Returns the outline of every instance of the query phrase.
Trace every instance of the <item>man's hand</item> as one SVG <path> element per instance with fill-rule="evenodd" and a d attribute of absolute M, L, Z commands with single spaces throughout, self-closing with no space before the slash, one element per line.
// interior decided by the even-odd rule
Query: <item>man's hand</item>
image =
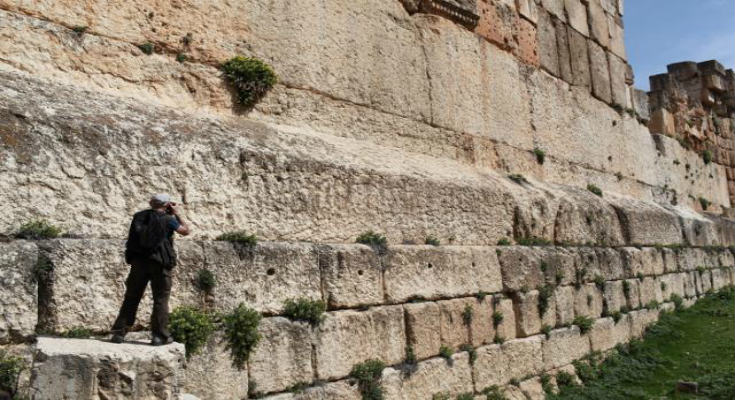
<path fill-rule="evenodd" d="M 169 212 L 173 215 L 178 217 L 180 214 L 179 206 L 176 205 L 172 203 L 169 203 L 169 208 L 171 211 Z"/>
<path fill-rule="evenodd" d="M 183 236 L 187 236 L 191 233 L 190 229 L 187 224 L 184 220 L 180 213 L 179 206 L 171 204 L 169 205 L 172 215 L 179 221 L 180 225 L 176 232 Z"/>

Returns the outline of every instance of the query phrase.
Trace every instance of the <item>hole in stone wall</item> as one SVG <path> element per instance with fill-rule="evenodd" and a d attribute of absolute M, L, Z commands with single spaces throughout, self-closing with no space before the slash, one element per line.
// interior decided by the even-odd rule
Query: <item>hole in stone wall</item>
<path fill-rule="evenodd" d="M 267 275 L 271 276 L 275 274 L 275 269 L 273 268 L 269 268 L 267 271 Z"/>
<path fill-rule="evenodd" d="M 363 270 L 358 270 L 358 275 L 361 275 L 359 276 L 363 275 L 364 271 L 363 273 Z"/>
<path fill-rule="evenodd" d="M 430 269 L 434 267 L 433 266 L 432 263 L 428 263 L 427 267 Z"/>

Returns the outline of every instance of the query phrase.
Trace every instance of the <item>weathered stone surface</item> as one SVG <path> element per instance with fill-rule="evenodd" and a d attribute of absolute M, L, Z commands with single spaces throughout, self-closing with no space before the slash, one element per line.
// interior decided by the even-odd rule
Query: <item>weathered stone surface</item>
<path fill-rule="evenodd" d="M 185 368 L 180 374 L 181 390 L 186 393 L 195 395 L 202 399 L 225 400 L 245 397 L 248 392 L 248 370 L 246 365 L 242 370 L 233 365 L 230 352 L 226 347 L 221 334 L 216 334 L 210 338 L 206 345 L 202 347 L 198 353 L 190 356 L 186 361 Z"/>
<path fill-rule="evenodd" d="M 554 297 L 556 301 L 556 315 L 557 323 L 560 325 L 570 324 L 573 320 L 575 316 L 574 310 L 575 290 L 573 286 L 561 286 L 556 288 Z"/>
<path fill-rule="evenodd" d="M 518 9 L 519 14 L 533 23 L 537 23 L 538 19 L 538 14 L 539 10 L 535 0 L 516 0 L 516 4 Z"/>
<path fill-rule="evenodd" d="M 445 246 L 438 247 L 430 246 L 392 246 L 389 251 L 386 263 L 385 276 L 385 288 L 388 301 L 395 302 L 404 302 L 412 298 L 425 298 L 429 299 L 446 298 L 474 295 L 480 292 L 491 293 L 502 290 L 501 270 L 494 248 L 489 247 Z"/>
<path fill-rule="evenodd" d="M 624 28 L 620 25 L 622 21 L 612 16 L 608 16 L 608 23 L 610 38 L 610 49 L 613 54 L 623 60 L 626 60 L 627 58 L 624 39 Z"/>
<path fill-rule="evenodd" d="M 587 9 L 585 4 L 583 4 L 581 0 L 564 0 L 564 7 L 569 20 L 569 25 L 583 36 L 589 36 L 589 32 L 587 14 Z"/>
<path fill-rule="evenodd" d="M 22 344 L 12 344 L 0 345 L 0 352 L 4 352 L 8 356 L 21 358 L 24 363 L 24 368 L 19 374 L 17 380 L 17 390 L 15 394 L 18 398 L 31 398 L 30 389 L 30 384 L 31 374 L 30 367 L 33 363 L 33 359 L 35 351 L 35 344 L 24 343 Z"/>
<path fill-rule="evenodd" d="M 372 307 L 366 311 L 341 311 L 329 312 L 317 330 L 315 343 L 316 370 L 318 379 L 333 379 L 347 376 L 354 365 L 369 359 L 379 358 L 388 364 L 394 364 L 404 360 L 406 342 L 403 310 L 401 306 Z M 355 338 L 361 338 L 356 343 Z"/>
<path fill-rule="evenodd" d="M 569 37 L 570 55 L 570 59 L 572 74 L 572 79 L 571 84 L 587 88 L 591 88 L 590 62 L 588 54 L 589 53 L 586 35 L 585 36 L 573 29 L 568 30 Z M 571 0 L 575 2 L 580 0 Z"/>
<path fill-rule="evenodd" d="M 699 280 L 701 281 L 702 293 L 706 293 L 712 290 L 712 270 L 707 270 L 700 273 L 699 274 Z"/>
<path fill-rule="evenodd" d="M 569 35 L 567 25 L 562 21 L 557 19 L 554 22 L 557 39 L 557 50 L 559 61 L 559 69 L 560 77 L 565 81 L 569 83 L 573 83 L 573 74 L 571 66 Z"/>
<path fill-rule="evenodd" d="M 631 330 L 631 317 L 625 313 L 617 323 L 611 318 L 603 318 L 595 321 L 589 333 L 590 346 L 592 351 L 605 351 L 614 347 L 618 344 L 628 342 L 630 338 Z"/>
<path fill-rule="evenodd" d="M 523 18 L 519 18 L 518 21 L 517 43 L 516 54 L 521 61 L 534 66 L 539 66 L 539 59 L 537 29 L 535 25 Z"/>
<path fill-rule="evenodd" d="M 609 68 L 607 57 L 604 49 L 594 42 L 589 39 L 588 44 L 592 90 L 594 96 L 609 104 L 612 100 L 611 86 Z"/>
<path fill-rule="evenodd" d="M 474 299 L 470 298 L 461 298 L 457 299 L 448 300 L 436 302 L 440 310 L 440 327 L 441 341 L 442 345 L 455 349 L 464 344 L 470 343 L 469 330 L 469 322 L 465 319 L 466 309 L 471 309 L 474 305 Z"/>
<path fill-rule="evenodd" d="M 599 318 L 601 315 L 603 310 L 602 297 L 602 293 L 597 288 L 595 284 L 589 283 L 583 285 L 575 291 L 574 312 L 576 316 L 584 316 L 592 318 Z"/>
<path fill-rule="evenodd" d="M 651 132 L 665 135 L 672 136 L 675 134 L 675 123 L 673 115 L 665 109 L 657 109 L 651 113 L 650 120 L 648 126 Z"/>
<path fill-rule="evenodd" d="M 641 248 L 625 247 L 620 250 L 624 262 L 625 274 L 626 277 L 636 277 L 640 275 L 648 276 L 655 275 L 659 275 L 664 273 L 664 261 L 661 252 L 656 248 Z"/>
<path fill-rule="evenodd" d="M 620 311 L 621 308 L 627 306 L 627 303 L 623 289 L 623 281 L 607 281 L 604 286 L 603 297 L 605 303 L 609 312 Z"/>
<path fill-rule="evenodd" d="M 546 397 L 540 378 L 535 377 L 533 378 L 527 379 L 519 383 L 519 389 L 521 390 L 528 400 L 544 400 Z"/>
<path fill-rule="evenodd" d="M 421 302 L 423 303 L 407 304 L 403 306 L 405 313 L 407 344 L 412 347 L 415 355 L 419 359 L 424 359 L 438 354 L 441 344 L 441 312 L 438 305 L 433 302 Z"/>
<path fill-rule="evenodd" d="M 608 23 L 608 17 L 605 12 L 605 11 L 598 0 L 594 0 L 589 2 L 588 3 L 588 15 L 590 27 L 590 37 L 595 40 L 604 47 L 609 47 L 610 43 L 610 35 Z"/>
<path fill-rule="evenodd" d="M 34 271 L 38 262 L 38 250 L 34 242 L 16 241 L 9 243 L 0 243 L 0 287 L 3 294 L 0 298 L 0 343 L 19 338 L 33 334 L 37 323 L 38 291 L 37 283 Z"/>
<path fill-rule="evenodd" d="M 635 112 L 638 118 L 645 122 L 649 121 L 651 118 L 650 112 L 647 92 L 639 89 L 634 89 L 632 98 Z"/>
<path fill-rule="evenodd" d="M 675 294 L 682 297 L 686 296 L 685 295 L 684 280 L 682 274 L 668 274 L 660 276 L 656 279 L 660 282 L 662 297 L 665 301 L 669 299 Z"/>
<path fill-rule="evenodd" d="M 684 286 L 684 297 L 689 298 L 696 297 L 698 292 L 697 287 L 697 279 L 696 272 L 692 271 L 690 272 L 683 272 L 679 274 L 683 277 L 682 278 Z"/>
<path fill-rule="evenodd" d="M 502 316 L 502 320 L 496 328 L 496 335 L 506 340 L 516 338 L 517 334 L 516 323 L 513 301 L 510 299 L 499 296 L 494 296 L 493 300 L 494 308 L 494 312 L 498 312 Z"/>
<path fill-rule="evenodd" d="M 312 368 L 312 340 L 311 328 L 307 323 L 299 322 L 292 322 L 285 318 L 277 317 L 262 319 L 258 329 L 262 338 L 248 362 L 248 370 L 249 378 L 257 383 L 257 391 L 264 393 L 282 391 L 300 382 L 312 382 L 314 375 Z"/>
<path fill-rule="evenodd" d="M 580 333 L 579 327 L 575 326 L 550 331 L 548 338 L 543 343 L 543 370 L 546 371 L 566 365 L 577 359 L 580 359 L 590 351 L 590 341 L 588 337 Z"/>
<path fill-rule="evenodd" d="M 654 323 L 658 320 L 658 310 L 640 309 L 642 310 L 633 311 L 629 313 L 631 321 L 631 331 L 630 338 L 641 338 L 645 332 L 646 328 L 650 325 Z"/>
<path fill-rule="evenodd" d="M 164 346 L 155 347 L 133 344 L 114 344 L 95 340 L 61 339 L 40 337 L 37 342 L 35 360 L 32 373 L 31 392 L 34 399 L 67 399 L 128 398 L 132 392 L 138 398 L 161 399 L 174 399 L 178 392 L 177 376 L 182 366 L 185 354 L 184 345 L 176 343 Z"/>
<path fill-rule="evenodd" d="M 729 270 L 723 268 L 711 269 L 712 281 L 712 289 L 716 291 L 721 289 L 724 287 L 731 285 L 730 279 L 730 275 Z"/>
<path fill-rule="evenodd" d="M 480 0 L 478 3 L 478 14 L 480 18 L 476 27 L 475 32 L 503 49 L 511 49 L 515 48 L 514 30 L 518 23 L 518 16 L 514 8 L 500 2 L 492 0 Z"/>
<path fill-rule="evenodd" d="M 517 293 L 513 300 L 514 304 L 518 334 L 522 337 L 530 336 L 539 333 L 543 325 L 547 325 L 551 327 L 556 326 L 556 303 L 552 292 L 551 296 L 546 299 L 547 304 L 542 317 L 541 313 L 540 304 L 541 299 L 539 291 L 535 290 L 525 293 Z"/>
<path fill-rule="evenodd" d="M 493 343 L 496 332 L 492 316 L 494 311 L 493 301 L 489 296 L 481 300 L 477 299 L 472 305 L 473 309 L 472 315 L 472 319 L 469 326 L 470 343 L 476 347 L 482 345 Z"/>
<path fill-rule="evenodd" d="M 338 381 L 325 383 L 318 383 L 314 386 L 307 388 L 302 391 L 293 393 L 285 393 L 268 396 L 261 398 L 264 400 L 361 400 L 362 398 L 358 386 L 354 380 L 342 380 Z"/>
<path fill-rule="evenodd" d="M 565 5 L 563 1 L 555 0 L 541 0 L 541 5 L 545 10 L 549 12 L 555 17 L 565 22 L 566 22 Z"/>
<path fill-rule="evenodd" d="M 611 202 L 618 212 L 622 221 L 623 228 L 627 235 L 626 241 L 632 244 L 666 244 L 681 243 L 683 239 L 681 231 L 678 222 L 679 219 L 677 215 L 657 205 L 638 201 L 631 199 L 625 199 L 617 197 L 607 197 Z"/>
<path fill-rule="evenodd" d="M 556 30 L 552 16 L 545 11 L 539 10 L 537 30 L 539 51 L 540 66 L 553 75 L 557 77 L 561 77 L 560 70 Z"/>
<path fill-rule="evenodd" d="M 498 247 L 498 258 L 501 268 L 503 287 L 504 291 L 519 291 L 524 288 L 529 289 L 535 288 L 545 284 L 545 276 L 542 270 L 542 264 L 545 264 L 545 251 L 537 247 L 515 246 L 503 247 Z"/>
<path fill-rule="evenodd" d="M 613 104 L 620 107 L 627 107 L 627 93 L 628 87 L 626 84 L 626 63 L 617 56 L 611 53 L 607 53 L 609 65 L 612 100 Z"/>
<path fill-rule="evenodd" d="M 528 400 L 526 396 L 520 388 L 514 385 L 507 385 L 501 389 L 504 396 L 509 400 Z M 530 0 L 528 1 L 534 1 Z"/>
<path fill-rule="evenodd" d="M 629 309 L 635 309 L 641 306 L 640 297 L 640 281 L 637 279 L 629 279 L 624 281 L 623 286 L 625 297 L 626 295 L 627 305 Z M 627 291 L 625 290 L 627 286 Z"/>
<path fill-rule="evenodd" d="M 312 245 L 304 243 L 264 242 L 257 245 L 252 251 L 245 247 L 226 242 L 203 242 L 205 263 L 222 284 L 216 287 L 214 292 L 216 307 L 225 310 L 233 309 L 241 302 L 262 312 L 282 312 L 286 300 L 299 297 L 314 299 L 321 299 L 321 289 L 320 274 L 317 253 Z"/>
<path fill-rule="evenodd" d="M 664 267 L 664 272 L 667 273 L 677 272 L 679 270 L 678 259 L 678 252 L 672 249 L 666 248 L 662 248 L 661 251 Z"/>
<path fill-rule="evenodd" d="M 356 245 L 324 245 L 318 247 L 318 263 L 328 306 L 332 308 L 358 307 L 360 306 L 380 304 L 384 300 L 382 271 L 383 267 L 377 253 L 368 246 Z"/>
<path fill-rule="evenodd" d="M 462 393 L 473 392 L 472 370 L 469 360 L 469 356 L 465 351 L 453 355 L 449 361 L 442 358 L 434 358 L 420 362 L 412 372 L 408 373 L 392 368 L 388 368 L 383 371 L 381 381 L 386 399 L 406 400 L 419 399 L 430 399 L 434 394 L 443 393 L 455 396 Z"/>
<path fill-rule="evenodd" d="M 493 385 L 504 385 L 514 378 L 519 378 L 529 375 L 534 375 L 539 372 L 543 364 L 542 347 L 542 338 L 537 336 L 527 338 L 510 340 L 501 345 L 493 345 L 477 348 L 477 358 L 472 371 L 476 387 L 484 388 Z"/>

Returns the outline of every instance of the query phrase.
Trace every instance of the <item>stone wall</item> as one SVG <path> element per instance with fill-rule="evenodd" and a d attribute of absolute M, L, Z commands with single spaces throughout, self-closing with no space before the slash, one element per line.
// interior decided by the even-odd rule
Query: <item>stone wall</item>
<path fill-rule="evenodd" d="M 214 273 L 218 283 L 206 303 L 211 310 L 227 311 L 242 302 L 265 314 L 259 329 L 263 337 L 244 370 L 234 369 L 218 335 L 193 359 L 179 377 L 182 390 L 209 399 L 247 398 L 248 383 L 256 382 L 259 392 L 282 398 L 360 398 L 348 375 L 354 364 L 377 358 L 392 366 L 383 372 L 382 383 L 388 399 L 427 399 L 439 392 L 459 393 L 480 392 L 483 388 L 569 368 L 570 363 L 593 351 L 602 351 L 641 335 L 645 326 L 655 320 L 675 294 L 689 302 L 709 291 L 733 284 L 735 259 L 730 249 L 712 247 L 442 246 L 408 245 L 392 246 L 382 255 L 367 246 L 264 242 L 251 249 L 225 242 L 179 241 L 180 264 L 175 269 L 172 305 L 204 306 L 206 296 L 195 286 L 196 273 L 205 267 Z M 13 336 L 1 335 L 5 344 L 20 343 L 38 331 L 62 332 L 81 326 L 105 333 L 115 316 L 124 292 L 123 282 L 127 269 L 121 257 L 121 240 L 60 239 L 35 242 L 19 241 L 3 244 L 6 249 L 22 248 L 27 256 L 12 263 L 14 269 L 3 269 L 5 274 L 26 276 L 14 286 L 24 289 L 0 302 L 0 326 L 17 327 Z M 299 297 L 325 301 L 328 307 L 324 321 L 316 327 L 282 318 L 284 300 Z M 570 325 L 578 315 L 595 320 L 592 331 L 582 334 L 577 326 Z M 45 260 L 51 272 L 39 281 L 31 278 L 38 260 Z M 146 329 L 150 304 L 148 298 L 141 306 L 138 329 Z M 449 362 L 439 357 L 441 345 L 457 351 Z M 417 357 L 419 363 L 409 367 L 404 363 L 409 347 Z M 30 326 L 23 321 L 38 312 L 39 327 Z M 283 393 L 298 385 L 311 387 L 301 394 Z M 459 348 L 465 344 L 476 350 L 476 361 Z M 502 321 L 493 321 L 495 312 L 502 314 Z M 623 314 L 617 322 L 611 317 L 618 312 Z"/>

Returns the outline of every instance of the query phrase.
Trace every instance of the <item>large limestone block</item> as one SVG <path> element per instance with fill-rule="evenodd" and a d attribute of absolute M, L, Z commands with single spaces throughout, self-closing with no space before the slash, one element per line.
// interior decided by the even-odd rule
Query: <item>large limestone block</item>
<path fill-rule="evenodd" d="M 599 0 L 593 0 L 588 2 L 588 15 L 590 27 L 590 37 L 598 42 L 604 47 L 609 47 L 610 43 L 610 35 L 608 23 L 609 20 L 607 15 Z"/>
<path fill-rule="evenodd" d="M 215 300 L 217 309 L 230 310 L 243 303 L 261 312 L 277 313 L 282 311 L 286 300 L 303 297 L 311 299 L 321 299 L 321 284 L 317 253 L 312 245 L 305 243 L 261 242 L 252 249 L 228 242 L 203 242 L 206 266 L 215 274 L 221 284 L 215 288 Z"/>
<path fill-rule="evenodd" d="M 318 263 L 329 308 L 344 308 L 380 304 L 384 301 L 382 268 L 382 264 L 377 252 L 367 246 L 361 245 L 324 245 L 318 247 Z"/>
<path fill-rule="evenodd" d="M 547 11 L 540 10 L 538 17 L 537 34 L 539 50 L 539 58 L 541 67 L 550 73 L 555 76 L 560 77 L 560 65 L 557 40 L 557 34 L 553 18 Z"/>
<path fill-rule="evenodd" d="M 620 222 L 613 208 L 606 202 L 599 197 L 586 190 L 575 190 L 567 189 L 560 203 L 556 223 L 556 242 L 582 244 L 591 243 L 603 245 L 619 245 L 624 243 Z"/>
<path fill-rule="evenodd" d="M 712 289 L 716 291 L 721 289 L 724 287 L 731 285 L 730 278 L 730 273 L 728 269 L 722 268 L 711 269 L 712 281 Z"/>
<path fill-rule="evenodd" d="M 579 86 L 589 89 L 591 86 L 589 51 L 587 41 L 587 37 L 573 29 L 569 29 L 568 32 L 569 36 L 570 56 L 570 60 L 572 72 L 572 85 Z M 580 1 L 578 0 L 570 0 L 573 1 Z"/>
<path fill-rule="evenodd" d="M 611 87 L 612 103 L 619 107 L 626 107 L 628 104 L 628 87 L 626 84 L 626 75 L 627 65 L 624 60 L 621 59 L 612 53 L 607 53 L 609 65 Z"/>
<path fill-rule="evenodd" d="M 615 196 L 608 196 L 608 199 L 617 211 L 622 221 L 623 228 L 627 235 L 627 241 L 631 244 L 642 244 L 649 245 L 682 243 L 683 239 L 678 216 L 662 207 L 652 203 L 644 202 L 630 198 L 626 198 Z"/>
<path fill-rule="evenodd" d="M 441 311 L 438 305 L 433 302 L 421 302 L 423 303 L 405 304 L 404 309 L 406 325 L 407 345 L 413 349 L 415 356 L 419 359 L 424 359 L 438 354 L 441 344 Z"/>
<path fill-rule="evenodd" d="M 641 248 L 625 247 L 620 250 L 624 264 L 624 268 L 626 273 L 626 277 L 636 277 L 640 275 L 648 276 L 655 275 L 659 275 L 664 273 L 664 262 L 661 251 L 656 248 Z"/>
<path fill-rule="evenodd" d="M 465 317 L 469 309 L 474 315 L 474 298 L 461 298 L 457 299 L 447 300 L 437 302 L 440 310 L 440 327 L 441 341 L 442 345 L 455 349 L 464 344 L 470 343 L 470 329 L 468 321 Z"/>
<path fill-rule="evenodd" d="M 556 288 L 554 296 L 556 301 L 556 319 L 558 324 L 561 325 L 571 324 L 575 316 L 574 310 L 575 294 L 575 288 L 572 286 L 561 286 Z"/>
<path fill-rule="evenodd" d="M 183 392 L 198 396 L 203 399 L 226 400 L 245 397 L 248 392 L 248 372 L 247 367 L 240 369 L 233 365 L 230 352 L 226 347 L 222 334 L 217 334 L 212 336 L 197 354 L 191 355 L 186 361 L 185 368 L 181 373 L 180 381 Z"/>
<path fill-rule="evenodd" d="M 38 249 L 34 243 L 23 241 L 15 241 L 8 243 L 0 243 L 0 290 L 3 294 L 0 298 L 0 343 L 27 336 L 33 334 L 38 320 L 38 290 L 34 270 L 38 262 Z"/>
<path fill-rule="evenodd" d="M 618 344 L 629 342 L 631 331 L 631 317 L 625 313 L 617 323 L 611 318 L 603 318 L 595 321 L 589 333 L 590 345 L 592 351 L 605 351 L 614 347 Z"/>
<path fill-rule="evenodd" d="M 387 364 L 395 364 L 403 360 L 405 356 L 406 341 L 404 315 L 402 306 L 372 307 L 366 311 L 354 311 L 350 310 L 329 312 L 317 330 L 315 342 L 316 371 L 318 379 L 333 379 L 347 376 L 354 365 L 369 359 L 381 359 Z"/>
<path fill-rule="evenodd" d="M 361 400 L 362 398 L 359 388 L 355 381 L 351 380 L 342 380 L 337 382 L 319 383 L 314 386 L 305 389 L 301 391 L 297 391 L 289 393 L 284 393 L 263 397 L 262 400 Z"/>
<path fill-rule="evenodd" d="M 678 258 L 680 271 L 693 271 L 700 267 L 709 267 L 708 262 L 709 259 L 706 253 L 703 249 L 687 247 L 685 247 L 678 250 Z"/>
<path fill-rule="evenodd" d="M 640 292 L 640 280 L 636 279 L 629 279 L 624 281 L 623 286 L 624 293 L 627 301 L 627 305 L 629 309 L 635 309 L 641 306 L 641 302 L 640 301 L 641 297 Z"/>
<path fill-rule="evenodd" d="M 678 257 L 678 252 L 672 249 L 667 248 L 663 248 L 661 251 L 664 267 L 664 272 L 667 273 L 677 272 L 679 270 Z"/>
<path fill-rule="evenodd" d="M 565 23 L 560 20 L 555 20 L 554 23 L 556 31 L 560 77 L 565 81 L 572 84 L 574 80 L 573 73 L 571 66 L 571 58 L 569 36 L 568 30 L 570 30 Z"/>
<path fill-rule="evenodd" d="M 570 284 L 575 281 L 575 272 L 578 267 L 580 250 L 576 248 L 552 247 L 541 247 L 541 269 L 545 276 L 545 283 L 558 286 Z"/>
<path fill-rule="evenodd" d="M 533 148 L 529 117 L 530 113 L 525 86 L 521 78 L 519 62 L 512 55 L 485 41 L 477 38 L 446 19 L 430 16 L 415 17 L 425 52 L 432 95 L 432 122 L 440 126 L 497 140 L 525 148 Z"/>
<path fill-rule="evenodd" d="M 516 291 L 532 289 L 544 285 L 546 280 L 542 266 L 546 264 L 544 250 L 537 247 L 513 246 L 511 247 L 498 247 L 498 258 L 501 268 L 503 288 L 506 291 Z"/>
<path fill-rule="evenodd" d="M 612 102 L 611 84 L 609 70 L 609 66 L 605 50 L 593 41 L 589 40 L 588 43 L 592 89 L 593 94 L 599 99 L 607 103 Z"/>
<path fill-rule="evenodd" d="M 33 399 L 66 399 L 91 400 L 103 398 L 129 398 L 174 400 L 178 392 L 178 374 L 181 370 L 185 355 L 184 345 L 176 343 L 164 346 L 154 347 L 136 344 L 115 344 L 94 340 L 64 339 L 40 337 L 37 342 L 35 360 L 32 373 L 31 390 Z"/>
<path fill-rule="evenodd" d="M 533 377 L 520 382 L 518 387 L 528 400 L 545 400 L 546 396 L 543 386 L 539 377 Z"/>
<path fill-rule="evenodd" d="M 469 356 L 465 351 L 453 355 L 449 361 L 443 358 L 434 358 L 421 362 L 410 372 L 405 372 L 398 369 L 388 368 L 383 371 L 381 381 L 386 399 L 395 400 L 431 399 L 434 394 L 442 393 L 454 396 L 462 393 L 473 392 L 472 370 L 469 360 Z"/>
<path fill-rule="evenodd" d="M 518 333 L 520 336 L 525 337 L 539 333 L 545 324 L 553 328 L 556 324 L 556 302 L 552 291 L 550 297 L 546 297 L 546 307 L 542 316 L 541 313 L 541 296 L 539 291 L 535 290 L 525 293 L 517 293 L 513 300 L 517 323 Z"/>
<path fill-rule="evenodd" d="M 262 319 L 258 329 L 262 338 L 248 362 L 248 368 L 249 378 L 257 383 L 257 390 L 262 393 L 267 393 L 281 391 L 302 382 L 309 382 L 313 379 L 312 346 L 312 340 L 311 327 L 305 322 L 293 322 L 281 317 Z"/>
<path fill-rule="evenodd" d="M 610 38 L 610 49 L 613 54 L 623 60 L 626 60 L 627 58 L 624 39 L 624 29 L 622 25 L 622 19 L 617 18 L 612 16 L 608 16 L 608 22 Z"/>
<path fill-rule="evenodd" d="M 654 301 L 660 303 L 664 300 L 662 293 L 662 289 L 659 280 L 654 277 L 646 277 L 640 281 L 640 297 L 641 305 L 645 307 L 651 302 Z"/>
<path fill-rule="evenodd" d="M 490 297 L 486 297 L 481 300 L 478 298 L 472 305 L 473 308 L 472 319 L 469 326 L 470 343 L 476 347 L 482 345 L 493 343 L 496 332 L 492 316 L 495 309 L 492 299 Z"/>
<path fill-rule="evenodd" d="M 565 5 L 563 1 L 555 0 L 541 0 L 541 4 L 544 9 L 549 12 L 555 17 L 559 19 L 564 22 L 566 22 Z"/>
<path fill-rule="evenodd" d="M 679 274 L 682 278 L 683 283 L 684 287 L 684 297 L 689 298 L 696 297 L 698 292 L 697 285 L 697 276 L 695 271 L 691 271 L 689 272 L 683 272 Z"/>
<path fill-rule="evenodd" d="M 707 270 L 698 274 L 698 279 L 701 283 L 701 294 L 705 294 L 712 290 L 712 270 Z"/>
<path fill-rule="evenodd" d="M 542 340 L 539 335 L 527 338 L 510 340 L 501 345 L 491 345 L 477 348 L 477 357 L 473 369 L 473 376 L 476 387 L 483 388 L 493 385 L 504 385 L 514 378 L 519 379 L 528 375 L 534 375 L 541 371 L 543 363 Z"/>
<path fill-rule="evenodd" d="M 595 284 L 589 283 L 583 285 L 575 291 L 574 312 L 576 316 L 584 316 L 592 318 L 598 318 L 601 316 L 603 309 L 602 294 Z"/>
<path fill-rule="evenodd" d="M 589 36 L 589 31 L 587 19 L 587 9 L 585 4 L 580 0 L 564 0 L 564 7 L 568 16 L 570 26 L 584 36 Z"/>
<path fill-rule="evenodd" d="M 607 307 L 607 311 L 610 312 L 620 311 L 620 309 L 627 306 L 627 303 L 623 289 L 623 281 L 607 281 L 604 286 L 603 295 L 604 301 Z"/>
<path fill-rule="evenodd" d="M 642 310 L 633 311 L 629 313 L 631 321 L 631 331 L 630 335 L 631 339 L 636 338 L 641 338 L 645 332 L 647 327 L 654 323 L 658 320 L 658 310 L 640 309 Z"/>
<path fill-rule="evenodd" d="M 490 293 L 502 291 L 501 270 L 494 248 L 488 247 L 450 246 L 391 246 L 387 257 L 384 281 L 387 299 L 392 302 L 404 302 L 413 298 L 425 298 L 430 299 L 456 297 L 474 295 L 480 292 Z"/>
<path fill-rule="evenodd" d="M 514 304 L 511 299 L 500 296 L 494 296 L 493 300 L 494 308 L 494 314 L 502 316 L 502 320 L 496 327 L 496 336 L 507 340 L 512 339 L 517 337 L 516 317 L 514 310 Z"/>
<path fill-rule="evenodd" d="M 658 277 L 657 279 L 660 283 L 662 298 L 665 300 L 669 300 L 673 294 L 683 297 L 685 296 L 684 282 L 682 274 L 667 274 Z"/>
<path fill-rule="evenodd" d="M 607 280 L 621 279 L 625 277 L 624 261 L 620 253 L 617 249 L 609 248 L 596 248 L 595 251 L 599 265 L 599 269 L 601 276 Z M 594 280 L 594 274 L 590 277 Z"/>
<path fill-rule="evenodd" d="M 575 326 L 567 328 L 563 328 L 551 331 L 547 339 L 543 343 L 543 370 L 546 371 L 564 366 L 577 359 L 580 359 L 590 351 L 590 341 L 588 337 L 580 333 L 579 327 Z"/>

